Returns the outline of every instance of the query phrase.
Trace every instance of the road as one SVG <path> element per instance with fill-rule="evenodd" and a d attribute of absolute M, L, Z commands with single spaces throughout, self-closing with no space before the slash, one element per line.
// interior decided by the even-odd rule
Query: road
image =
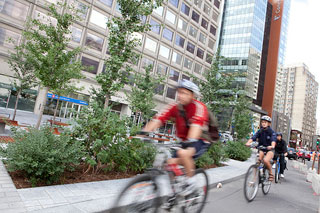
<path fill-rule="evenodd" d="M 212 212 L 225 213 L 236 212 L 243 213 L 277 213 L 275 212 L 288 213 L 296 212 L 311 213 L 320 212 L 319 206 L 320 202 L 320 196 L 315 196 L 310 183 L 306 183 L 306 176 L 302 174 L 290 166 L 290 162 L 289 160 L 288 170 L 285 171 L 285 178 L 282 182 L 277 184 L 273 183 L 268 195 L 263 195 L 261 188 L 260 188 L 254 202 L 248 203 L 245 199 L 243 193 L 243 188 L 244 178 L 224 185 L 219 189 L 216 188 L 211 190 L 208 198 L 208 202 L 205 207 L 203 213 L 214 213 Z"/>

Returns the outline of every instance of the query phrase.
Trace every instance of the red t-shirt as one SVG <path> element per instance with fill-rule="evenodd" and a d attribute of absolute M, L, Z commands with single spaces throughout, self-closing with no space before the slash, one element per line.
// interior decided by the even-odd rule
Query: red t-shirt
<path fill-rule="evenodd" d="M 206 105 L 201 102 L 194 99 L 190 104 L 183 106 L 187 120 L 188 120 L 189 126 L 198 125 L 204 130 L 207 126 L 209 121 L 209 117 L 208 112 Z M 163 124 L 168 120 L 172 118 L 176 125 L 176 135 L 183 140 L 186 140 L 187 138 L 188 133 L 188 129 L 186 125 L 185 118 L 181 116 L 181 115 L 178 108 L 178 104 L 169 105 L 167 109 L 155 116 L 154 120 L 160 121 Z"/>

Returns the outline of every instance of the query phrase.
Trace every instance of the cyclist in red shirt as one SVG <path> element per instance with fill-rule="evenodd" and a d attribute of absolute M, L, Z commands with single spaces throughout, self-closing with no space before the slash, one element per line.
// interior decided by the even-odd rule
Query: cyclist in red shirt
<path fill-rule="evenodd" d="M 182 144 L 183 149 L 178 150 L 171 159 L 168 160 L 168 164 L 174 164 L 183 165 L 186 171 L 186 175 L 189 177 L 187 181 L 189 186 L 186 191 L 186 194 L 191 193 L 194 187 L 195 180 L 191 178 L 194 173 L 195 165 L 193 159 L 198 157 L 207 151 L 210 146 L 210 143 L 201 138 L 202 132 L 208 130 L 209 114 L 206 105 L 194 98 L 199 92 L 198 86 L 187 80 L 181 80 L 178 84 L 177 95 L 178 103 L 170 105 L 165 111 L 155 116 L 153 120 L 146 125 L 143 131 L 153 131 L 158 128 L 170 119 L 174 119 L 176 126 L 176 135 L 183 141 Z"/>

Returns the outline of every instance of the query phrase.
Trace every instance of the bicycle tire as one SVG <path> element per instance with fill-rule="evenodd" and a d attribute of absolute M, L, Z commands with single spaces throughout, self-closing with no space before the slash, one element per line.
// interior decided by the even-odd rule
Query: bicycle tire
<path fill-rule="evenodd" d="M 267 195 L 270 190 L 271 186 L 271 181 L 267 180 L 269 179 L 269 172 L 265 167 L 264 169 L 264 175 L 265 179 L 263 180 L 261 184 L 262 184 L 262 191 L 264 195 Z"/>
<path fill-rule="evenodd" d="M 277 161 L 276 165 L 274 179 L 275 177 L 275 183 L 278 183 L 279 181 L 279 165 Z"/>
<path fill-rule="evenodd" d="M 250 166 L 245 176 L 244 187 L 244 195 L 247 201 L 249 202 L 253 201 L 257 194 L 259 187 L 259 174 L 258 165 L 255 164 Z M 250 196 L 248 193 L 248 187 L 249 187 L 253 188 L 253 192 Z M 253 176 L 253 181 L 250 181 L 249 179 L 252 172 Z M 255 173 L 257 174 L 254 174 Z"/>
<path fill-rule="evenodd" d="M 185 213 L 199 213 L 203 210 L 205 203 L 207 199 L 209 188 L 209 184 L 208 177 L 204 169 L 200 168 L 199 168 L 195 170 L 195 176 L 203 175 L 202 180 L 204 180 L 204 182 L 201 186 L 199 183 L 201 182 L 199 177 L 195 177 L 197 178 L 197 184 L 198 186 L 196 191 L 191 194 L 185 197 L 185 203 L 191 204 L 191 205 L 182 207 L 182 212 Z M 195 203 L 200 205 L 195 209 L 190 210 L 189 207 L 193 206 L 194 202 Z M 203 200 L 199 202 L 196 202 L 199 200 L 194 198 L 196 197 L 194 196 L 198 196 L 199 198 L 203 198 Z"/>
<path fill-rule="evenodd" d="M 154 213 L 158 210 L 160 203 L 159 198 L 160 200 L 158 188 L 157 184 L 153 181 L 153 177 L 151 175 L 147 174 L 143 174 L 136 177 L 127 184 L 125 188 L 121 191 L 115 202 L 112 209 L 109 211 L 112 213 L 117 213 L 138 212 L 136 213 L 145 212 L 149 212 Z M 144 186 L 150 186 L 155 194 L 155 198 L 147 201 L 145 202 L 141 202 L 133 201 L 128 205 L 129 204 L 124 205 L 120 202 L 125 199 L 126 194 L 130 193 L 129 189 L 138 190 L 139 190 L 140 186 L 141 188 L 142 193 L 144 189 L 142 187 L 146 187 Z M 133 197 L 138 198 L 144 197 L 140 194 L 137 194 Z M 150 210 L 151 211 L 146 211 L 146 210 Z M 149 206 L 144 206 L 147 205 Z"/>

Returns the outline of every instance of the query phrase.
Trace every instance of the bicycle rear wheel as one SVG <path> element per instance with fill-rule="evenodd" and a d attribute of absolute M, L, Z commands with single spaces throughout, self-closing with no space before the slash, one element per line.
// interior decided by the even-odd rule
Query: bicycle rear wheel
<path fill-rule="evenodd" d="M 158 188 L 156 184 L 153 180 L 152 176 L 147 174 L 143 174 L 134 178 L 133 180 L 129 182 L 127 186 L 122 190 L 119 196 L 118 196 L 114 205 L 110 212 L 113 213 L 142 213 L 140 212 L 147 213 L 151 213 L 156 212 L 160 204 Z"/>
<path fill-rule="evenodd" d="M 278 183 L 279 181 L 279 173 L 280 169 L 279 164 L 277 161 L 274 175 L 275 179 L 275 183 Z"/>
<path fill-rule="evenodd" d="M 262 183 L 262 191 L 264 195 L 268 194 L 269 191 L 271 187 L 271 181 L 269 181 L 269 170 L 265 168 L 264 169 L 264 174 L 265 178 Z"/>
<path fill-rule="evenodd" d="M 251 165 L 248 170 L 245 177 L 244 188 L 244 195 L 247 201 L 249 202 L 253 201 L 255 197 L 257 194 L 259 186 L 259 174 L 258 165 Z"/>
<path fill-rule="evenodd" d="M 194 176 L 196 177 L 193 177 L 197 180 L 196 187 L 195 191 L 191 194 L 185 197 L 184 201 L 183 199 L 184 204 L 182 208 L 182 212 L 187 213 L 200 213 L 202 210 L 205 204 L 207 198 L 209 187 L 208 177 L 204 169 L 198 168 L 200 169 L 196 169 Z"/>

